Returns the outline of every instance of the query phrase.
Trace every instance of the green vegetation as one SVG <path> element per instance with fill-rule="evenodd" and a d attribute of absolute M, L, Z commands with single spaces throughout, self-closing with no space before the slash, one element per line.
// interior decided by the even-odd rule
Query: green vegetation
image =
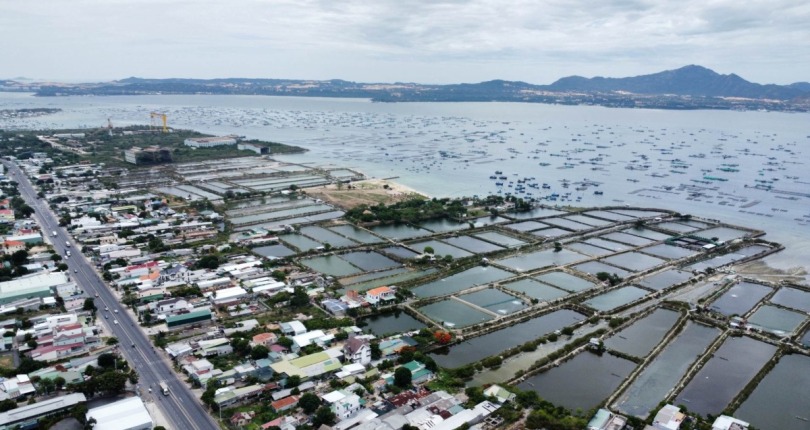
<path fill-rule="evenodd" d="M 432 219 L 451 218 L 459 219 L 464 217 L 467 211 L 461 200 L 452 200 L 448 198 L 428 200 L 417 198 L 410 199 L 387 206 L 380 204 L 375 206 L 361 205 L 347 211 L 345 217 L 351 221 L 368 222 L 378 221 L 386 223 L 391 222 L 397 222 L 416 223 Z"/>

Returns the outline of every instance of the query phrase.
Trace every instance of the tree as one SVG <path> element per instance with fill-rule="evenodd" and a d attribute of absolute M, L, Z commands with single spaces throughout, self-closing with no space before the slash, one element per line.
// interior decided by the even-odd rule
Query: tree
<path fill-rule="evenodd" d="M 39 384 L 41 389 L 45 391 L 46 394 L 49 393 L 54 390 L 55 386 L 55 384 L 53 380 L 49 378 L 48 379 L 44 379 L 40 380 Z"/>
<path fill-rule="evenodd" d="M 448 344 L 452 339 L 452 335 L 448 332 L 439 330 L 434 333 L 434 338 L 439 344 L 444 345 Z"/>
<path fill-rule="evenodd" d="M 316 394 L 309 392 L 307 392 L 299 398 L 298 404 L 302 409 L 305 414 L 309 415 L 316 411 L 321 404 L 320 398 Z"/>
<path fill-rule="evenodd" d="M 115 366 L 115 362 L 116 358 L 113 354 L 109 353 L 103 353 L 98 356 L 97 361 L 99 367 L 106 369 L 112 368 Z"/>
<path fill-rule="evenodd" d="M 412 372 L 406 367 L 401 366 L 395 370 L 394 375 L 394 385 L 401 388 L 409 388 L 412 383 Z"/>
<path fill-rule="evenodd" d="M 199 259 L 194 266 L 199 269 L 202 268 L 209 269 L 213 270 L 218 268 L 220 263 L 219 258 L 215 255 L 206 255 Z"/>
<path fill-rule="evenodd" d="M 559 242 L 554 242 L 554 252 L 558 252 L 562 251 L 562 244 Z"/>
<path fill-rule="evenodd" d="M 5 399 L 7 400 L 0 401 L 0 412 L 4 412 L 17 408 L 18 406 L 16 401 L 12 399 Z"/>
<path fill-rule="evenodd" d="M 336 421 L 336 417 L 334 413 L 330 408 L 325 406 L 321 406 L 316 412 L 312 419 L 312 423 L 314 428 L 318 428 L 322 425 L 332 426 Z"/>
<path fill-rule="evenodd" d="M 284 347 L 288 349 L 293 345 L 293 340 L 288 337 L 284 336 L 283 336 L 277 340 L 276 343 L 277 344 Z"/>
<path fill-rule="evenodd" d="M 93 298 L 85 298 L 83 306 L 83 310 L 88 311 L 95 311 L 96 309 Z"/>
<path fill-rule="evenodd" d="M 372 342 L 370 345 L 371 356 L 372 360 L 377 360 L 381 358 L 382 354 L 379 344 L 379 342 Z"/>
<path fill-rule="evenodd" d="M 427 254 L 433 255 L 435 251 L 433 250 L 435 249 L 429 246 L 425 246 L 427 247 L 424 247 L 424 253 Z"/>
<path fill-rule="evenodd" d="M 64 386 L 66 382 L 66 381 L 63 377 L 59 376 L 58 375 L 55 379 L 54 377 L 54 383 L 57 389 L 61 390 Z"/>
<path fill-rule="evenodd" d="M 285 388 L 290 388 L 297 387 L 301 382 L 301 377 L 297 375 L 293 375 L 288 377 L 286 381 Z"/>
<path fill-rule="evenodd" d="M 252 348 L 250 353 L 252 360 L 258 360 L 263 359 L 268 357 L 269 350 L 266 346 L 262 345 L 257 345 Z"/>
<path fill-rule="evenodd" d="M 60 263 L 57 267 L 57 271 L 67 271 L 68 269 L 68 265 L 64 263 Z"/>
<path fill-rule="evenodd" d="M 28 252 L 25 250 L 18 250 L 11 255 L 11 261 L 12 265 L 17 266 L 22 265 L 27 263 L 28 257 Z"/>
<path fill-rule="evenodd" d="M 295 286 L 293 296 L 290 302 L 291 306 L 296 307 L 300 307 L 305 306 L 309 304 L 309 298 L 304 287 L 300 286 Z"/>

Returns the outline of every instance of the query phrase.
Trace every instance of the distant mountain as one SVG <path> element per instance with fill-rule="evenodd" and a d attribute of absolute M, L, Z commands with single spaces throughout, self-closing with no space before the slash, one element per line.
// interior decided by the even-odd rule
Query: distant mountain
<path fill-rule="evenodd" d="M 677 69 L 665 71 L 653 74 L 622 78 L 607 78 L 601 77 L 587 78 L 576 76 L 562 78 L 547 87 L 553 91 L 611 92 L 624 91 L 637 94 L 654 94 L 658 95 L 669 94 L 688 96 L 719 97 L 738 97 L 758 99 L 771 99 L 786 100 L 803 95 L 810 90 L 803 87 L 806 83 L 793 84 L 794 86 L 764 85 L 749 82 L 735 74 L 723 75 L 701 66 L 691 65 Z"/>
<path fill-rule="evenodd" d="M 684 109 L 753 109 L 799 111 L 810 111 L 810 83 L 800 82 L 785 86 L 752 83 L 734 74 L 722 75 L 701 66 L 691 65 L 679 69 L 635 77 L 617 78 L 570 76 L 559 80 L 550 85 L 538 85 L 517 81 L 494 80 L 485 82 L 438 85 L 410 83 L 361 83 L 336 79 L 332 80 L 314 80 L 239 78 L 197 79 L 180 78 L 154 79 L 131 77 L 111 82 L 74 84 L 5 82 L 5 91 L 34 91 L 40 96 L 97 95 L 195 94 L 365 98 L 380 102 L 525 102 L 580 105 L 584 104 L 628 108 Z"/>

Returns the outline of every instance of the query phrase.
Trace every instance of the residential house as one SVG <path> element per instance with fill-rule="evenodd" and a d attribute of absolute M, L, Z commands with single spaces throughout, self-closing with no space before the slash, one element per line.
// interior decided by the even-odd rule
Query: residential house
<path fill-rule="evenodd" d="M 307 332 L 307 330 L 303 323 L 299 321 L 292 321 L 288 322 L 284 322 L 280 323 L 280 328 L 283 334 L 287 336 L 294 336 L 303 334 Z"/>
<path fill-rule="evenodd" d="M 10 240 L 6 240 L 3 244 L 2 251 L 6 254 L 12 254 L 18 251 L 26 251 L 26 245 L 23 241 Z"/>
<path fill-rule="evenodd" d="M 315 344 L 321 347 L 324 347 L 330 343 L 334 339 L 334 335 L 325 333 L 321 330 L 313 330 L 313 331 L 294 336 L 292 338 L 293 343 L 291 348 L 293 352 L 297 352 L 306 347 L 312 344 Z"/>
<path fill-rule="evenodd" d="M 712 426 L 712 430 L 747 430 L 750 424 L 744 421 L 725 415 L 720 415 L 714 422 Z"/>
<path fill-rule="evenodd" d="M 271 405 L 272 409 L 278 413 L 291 409 L 297 406 L 299 398 L 298 396 L 289 396 L 282 399 L 272 402 Z"/>
<path fill-rule="evenodd" d="M 345 360 L 351 362 L 365 365 L 371 363 L 371 348 L 369 342 L 365 339 L 358 337 L 350 337 L 345 343 L 343 349 Z"/>
<path fill-rule="evenodd" d="M 221 408 L 227 407 L 259 396 L 264 390 L 266 386 L 257 384 L 239 388 L 226 387 L 217 389 L 214 396 L 214 402 Z"/>
<path fill-rule="evenodd" d="M 589 422 L 587 426 L 587 430 L 622 430 L 627 422 L 626 418 L 620 415 L 617 415 L 605 409 L 599 409 L 594 416 Z"/>
<path fill-rule="evenodd" d="M 336 390 L 322 396 L 322 400 L 327 403 L 335 414 L 338 420 L 344 420 L 350 418 L 358 413 L 361 409 L 364 402 L 362 400 L 357 394 L 344 390 Z"/>
<path fill-rule="evenodd" d="M 265 346 L 269 348 L 271 345 L 275 344 L 278 339 L 277 334 L 270 332 L 265 333 L 261 333 L 253 336 L 251 343 L 254 347 L 260 345 Z"/>
<path fill-rule="evenodd" d="M 396 299 L 395 291 L 389 287 L 385 286 L 381 286 L 370 290 L 366 292 L 365 298 L 367 302 L 373 305 L 377 305 L 389 301 Z"/>
<path fill-rule="evenodd" d="M 274 363 L 271 366 L 274 372 L 288 376 L 297 375 L 303 379 L 316 377 L 321 375 L 338 371 L 342 365 L 339 359 L 343 354 L 340 349 L 334 348 L 328 350 L 292 359 L 285 358 L 284 360 Z"/>
<path fill-rule="evenodd" d="M 232 426 L 239 427 L 247 426 L 246 425 L 251 422 L 255 415 L 255 412 L 251 411 L 249 412 L 238 412 L 232 415 L 229 420 Z"/>
<path fill-rule="evenodd" d="M 684 413 L 682 413 L 679 407 L 669 404 L 658 411 L 653 420 L 652 427 L 657 430 L 678 430 L 686 417 Z"/>

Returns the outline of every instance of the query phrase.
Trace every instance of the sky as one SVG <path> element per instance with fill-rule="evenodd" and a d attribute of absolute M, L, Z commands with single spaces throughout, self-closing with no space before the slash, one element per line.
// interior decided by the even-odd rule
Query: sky
<path fill-rule="evenodd" d="M 269 0 L 0 0 L 0 78 L 28 78 L 85 82 L 118 79 L 133 76 L 149 78 L 200 78 L 233 77 L 311 79 L 342 79 L 363 82 L 459 83 L 501 79 L 546 84 L 569 75 L 618 77 L 641 75 L 697 63 L 723 74 L 735 73 L 753 82 L 783 84 L 810 80 L 810 2 L 801 0 Z"/>

